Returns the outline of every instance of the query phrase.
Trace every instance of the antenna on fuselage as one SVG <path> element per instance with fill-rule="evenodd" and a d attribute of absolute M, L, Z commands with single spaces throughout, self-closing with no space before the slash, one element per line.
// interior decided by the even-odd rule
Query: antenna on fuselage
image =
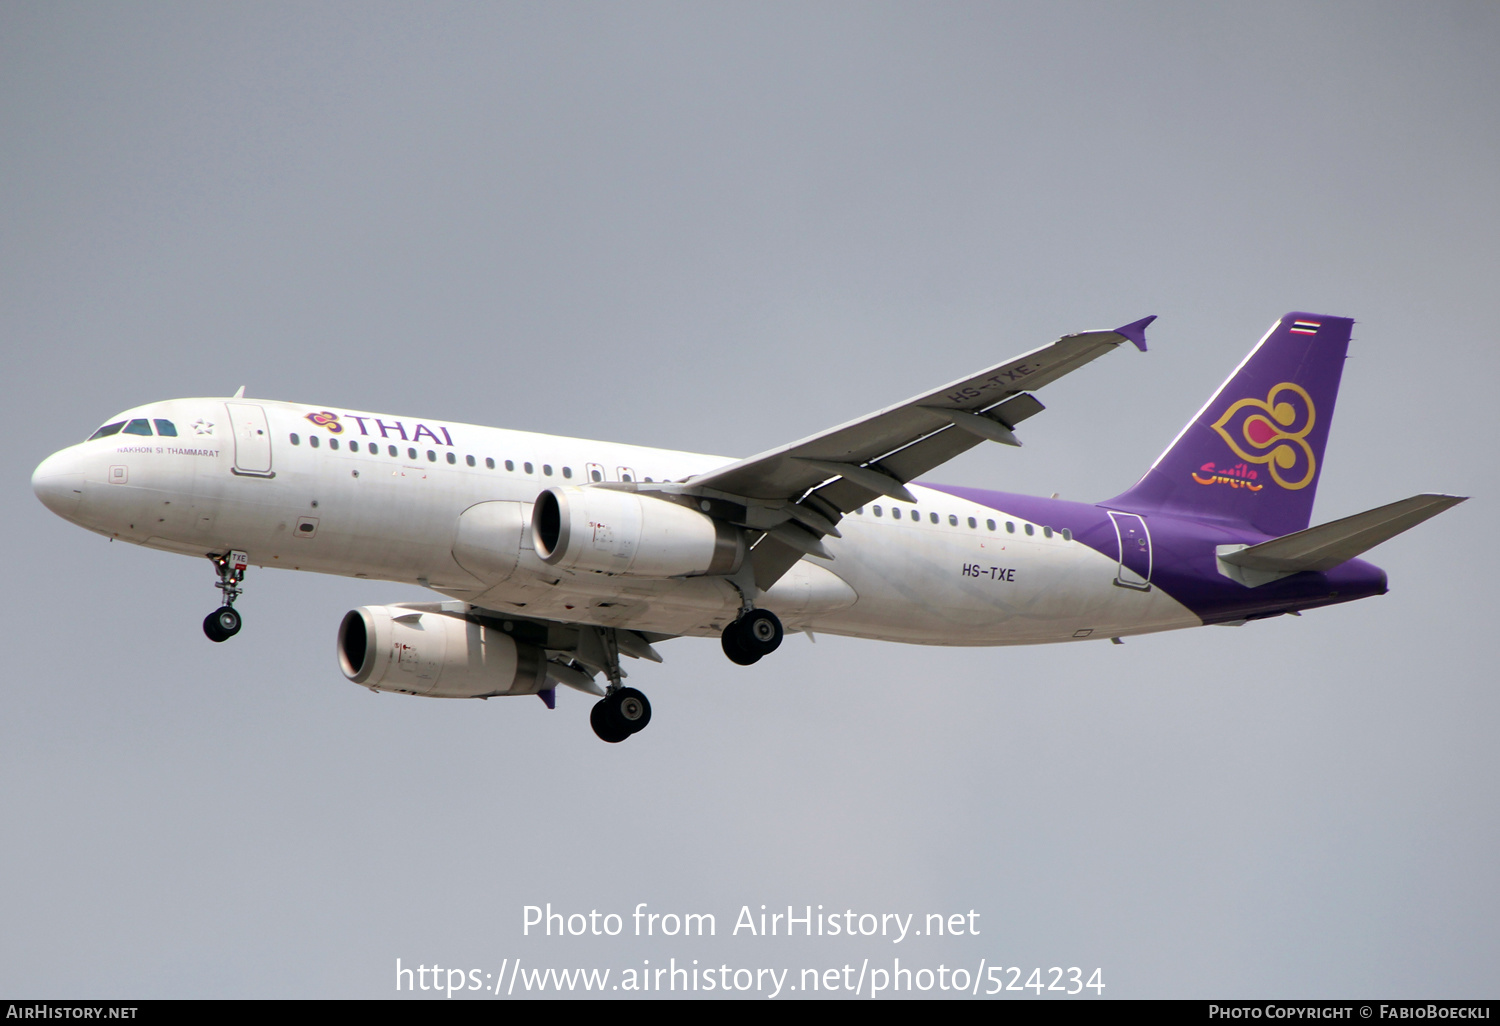
<path fill-rule="evenodd" d="M 238 399 L 244 398 L 246 387 L 247 386 L 242 385 L 241 384 L 231 398 Z"/>

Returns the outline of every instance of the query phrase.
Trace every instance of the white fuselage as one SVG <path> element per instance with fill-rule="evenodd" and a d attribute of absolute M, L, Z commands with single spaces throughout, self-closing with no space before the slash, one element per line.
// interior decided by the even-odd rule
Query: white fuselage
<path fill-rule="evenodd" d="M 485 504 L 516 503 L 509 521 L 530 523 L 531 504 L 547 486 L 678 481 L 732 462 L 721 457 L 403 417 L 340 411 L 266 400 L 184 399 L 151 404 L 118 416 L 126 425 L 154 424 L 149 434 L 122 430 L 61 450 L 38 467 L 33 484 L 49 508 L 84 527 L 122 540 L 197 557 L 241 549 L 253 565 L 418 583 L 458 600 L 521 617 L 628 628 L 670 635 L 714 636 L 741 611 L 741 597 L 729 579 L 713 576 L 659 578 L 558 570 L 537 557 L 529 528 L 500 538 L 481 529 L 497 520 L 466 513 Z M 928 644 L 979 645 L 1044 643 L 1197 626 L 1201 620 L 1161 590 L 1114 587 L 1119 560 L 1036 525 L 1032 535 L 1014 515 L 930 489 L 911 486 L 917 504 L 882 500 L 844 518 L 825 543 L 834 560 L 806 556 L 759 599 L 792 629 Z M 499 571 L 492 555 L 510 545 L 509 564 Z"/>

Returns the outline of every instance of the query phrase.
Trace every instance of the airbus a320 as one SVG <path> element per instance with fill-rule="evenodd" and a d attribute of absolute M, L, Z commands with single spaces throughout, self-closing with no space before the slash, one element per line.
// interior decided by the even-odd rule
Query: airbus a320
<path fill-rule="evenodd" d="M 682 636 L 717 637 L 730 661 L 746 666 L 774 653 L 788 630 L 932 645 L 1009 645 L 1096 640 L 1210 624 L 1237 624 L 1385 593 L 1386 575 L 1359 555 L 1464 499 L 1426 493 L 1312 528 L 1311 512 L 1353 321 L 1296 312 L 1281 317 L 1132 489 L 1092 504 L 915 481 L 985 440 L 1017 447 L 1016 427 L 1044 410 L 1036 391 L 1127 342 L 1145 351 L 1148 318 L 1111 330 L 1082 332 L 829 430 L 743 460 L 400 416 L 234 396 L 153 402 L 114 416 L 85 440 L 49 456 L 33 473 L 33 491 L 53 513 L 104 536 L 211 561 L 222 600 L 202 626 L 214 643 L 241 631 L 238 605 L 248 567 L 274 567 L 422 584 L 444 600 L 354 608 L 338 626 L 337 659 L 346 678 L 371 690 L 450 698 L 538 695 L 552 708 L 558 684 L 594 695 L 590 724 L 603 741 L 622 742 L 649 724 L 652 706 L 640 690 L 625 685 L 625 660 L 660 660 L 657 645 Z"/>

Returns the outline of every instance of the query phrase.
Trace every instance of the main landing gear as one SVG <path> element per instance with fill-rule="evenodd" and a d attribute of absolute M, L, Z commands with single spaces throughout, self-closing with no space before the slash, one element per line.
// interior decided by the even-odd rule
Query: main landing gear
<path fill-rule="evenodd" d="M 248 557 L 244 552 L 234 551 L 227 554 L 209 556 L 215 565 L 218 578 L 217 586 L 223 595 L 223 605 L 207 616 L 203 622 L 204 633 L 212 641 L 217 643 L 225 641 L 239 632 L 242 622 L 240 615 L 232 606 L 241 593 L 241 587 L 248 564 Z"/>
<path fill-rule="evenodd" d="M 751 609 L 726 626 L 722 632 L 721 641 L 723 650 L 730 660 L 740 665 L 751 665 L 778 648 L 784 636 L 783 626 L 773 612 L 762 609 Z"/>
<path fill-rule="evenodd" d="M 618 743 L 645 728 L 651 717 L 651 706 L 645 695 L 635 688 L 618 688 L 594 705 L 590 715 L 590 722 L 597 736 L 608 743 Z"/>
<path fill-rule="evenodd" d="M 619 743 L 645 728 L 651 720 L 651 706 L 645 695 L 637 689 L 622 686 L 623 673 L 620 667 L 620 640 L 615 630 L 594 630 L 591 637 L 598 644 L 591 647 L 592 660 L 601 665 L 610 682 L 605 697 L 595 704 L 590 713 L 590 722 L 597 736 L 608 743 Z"/>

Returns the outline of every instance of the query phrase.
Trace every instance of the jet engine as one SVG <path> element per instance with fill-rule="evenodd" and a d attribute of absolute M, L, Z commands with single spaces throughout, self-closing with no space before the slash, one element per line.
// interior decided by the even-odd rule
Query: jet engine
<path fill-rule="evenodd" d="M 693 509 L 664 499 L 631 492 L 589 487 L 552 487 L 543 491 L 535 502 L 532 519 L 533 548 L 545 562 L 557 568 L 649 577 L 668 577 L 731 574 L 738 570 L 747 554 L 743 532 Z"/>
<path fill-rule="evenodd" d="M 338 633 L 338 659 L 345 677 L 370 689 L 436 697 L 463 698 L 535 694 L 546 688 L 547 664 L 543 649 L 517 641 L 500 630 L 450 615 L 399 606 L 364 606 L 346 613 Z"/>

